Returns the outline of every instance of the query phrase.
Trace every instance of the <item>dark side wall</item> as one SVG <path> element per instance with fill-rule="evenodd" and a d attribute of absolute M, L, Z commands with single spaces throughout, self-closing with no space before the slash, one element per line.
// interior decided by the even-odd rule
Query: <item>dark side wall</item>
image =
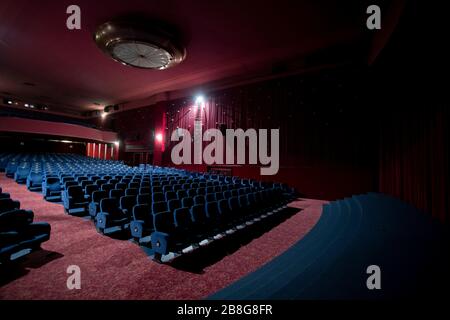
<path fill-rule="evenodd" d="M 55 142 L 50 140 L 63 140 L 68 138 L 49 137 L 31 134 L 24 134 L 0 133 L 0 138 L 1 152 L 12 152 L 35 153 L 40 153 L 44 152 L 53 153 L 73 153 L 85 155 L 86 151 L 86 143 L 69 143 Z"/>
<path fill-rule="evenodd" d="M 446 11 L 438 5 L 431 5 L 423 1 L 409 1 L 399 23 L 388 44 L 382 51 L 372 69 L 375 105 L 383 117 L 380 118 L 380 134 L 379 184 L 381 192 L 387 193 L 404 200 L 448 223 L 450 208 L 449 160 L 450 140 L 450 114 L 448 102 L 448 73 L 449 67 L 447 45 L 444 40 L 448 37 L 448 31 Z"/>

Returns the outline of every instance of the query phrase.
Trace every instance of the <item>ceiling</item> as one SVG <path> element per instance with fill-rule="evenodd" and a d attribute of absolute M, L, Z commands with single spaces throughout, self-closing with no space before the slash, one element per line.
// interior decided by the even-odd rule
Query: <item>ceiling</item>
<path fill-rule="evenodd" d="M 365 27 L 367 2 L 363 1 L 299 0 L 294 1 L 280 0 L 215 1 L 209 0 L 126 0 L 95 1 L 76 0 L 81 9 L 81 30 L 67 30 L 66 25 L 66 9 L 73 1 L 60 0 L 50 1 L 1 0 L 0 5 L 0 94 L 50 105 L 54 110 L 80 113 L 90 110 L 101 110 L 105 105 L 118 104 L 144 99 L 159 93 L 188 88 L 223 79 L 260 73 L 264 70 L 271 70 L 281 61 L 304 61 L 305 57 L 339 45 L 358 42 L 367 32 Z M 112 60 L 98 48 L 93 40 L 93 34 L 97 26 L 116 17 L 131 13 L 139 13 L 175 25 L 181 32 L 186 40 L 187 58 L 179 65 L 166 70 L 143 70 L 125 66 Z"/>

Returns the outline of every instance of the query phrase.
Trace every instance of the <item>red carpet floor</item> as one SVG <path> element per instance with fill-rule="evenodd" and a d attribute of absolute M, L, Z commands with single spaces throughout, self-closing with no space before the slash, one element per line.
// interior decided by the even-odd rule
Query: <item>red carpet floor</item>
<path fill-rule="evenodd" d="M 214 259 L 198 270 L 192 270 L 182 264 L 164 265 L 153 262 L 139 246 L 129 241 L 113 239 L 97 233 L 92 222 L 82 218 L 65 215 L 62 205 L 45 202 L 41 194 L 29 192 L 25 186 L 17 184 L 2 173 L 0 177 L 0 185 L 4 192 L 9 192 L 12 198 L 21 202 L 21 208 L 32 209 L 35 214 L 35 221 L 45 221 L 50 223 L 52 228 L 51 239 L 42 246 L 44 250 L 33 253 L 18 266 L 23 268 L 1 269 L 0 280 L 0 299 L 202 299 L 223 288 L 253 271 L 282 253 L 307 234 L 320 218 L 323 201 L 303 200 L 292 203 L 292 207 L 305 209 L 293 215 L 270 230 Z M 66 284 L 68 276 L 66 271 L 69 265 L 78 265 L 81 269 L 81 290 L 68 290 Z M 194 259 L 197 265 L 200 258 L 188 257 L 184 260 Z"/>

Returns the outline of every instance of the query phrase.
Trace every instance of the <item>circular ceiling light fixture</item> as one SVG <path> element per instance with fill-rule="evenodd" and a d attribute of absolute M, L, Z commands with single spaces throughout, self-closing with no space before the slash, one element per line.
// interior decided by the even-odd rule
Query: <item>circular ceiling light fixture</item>
<path fill-rule="evenodd" d="M 186 52 L 175 32 L 169 27 L 157 22 L 135 18 L 131 18 L 107 22 L 99 26 L 94 35 L 94 39 L 99 48 L 115 60 L 125 65 L 139 68 L 163 70 L 178 64 L 182 62 L 186 56 Z"/>

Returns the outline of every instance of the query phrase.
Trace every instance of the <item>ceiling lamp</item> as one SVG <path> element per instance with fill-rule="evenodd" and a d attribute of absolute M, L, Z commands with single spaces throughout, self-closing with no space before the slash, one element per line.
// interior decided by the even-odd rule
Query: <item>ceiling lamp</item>
<path fill-rule="evenodd" d="M 103 24 L 98 27 L 94 35 L 95 42 L 101 50 L 110 56 L 115 60 L 125 65 L 140 68 L 162 70 L 173 66 L 182 62 L 186 56 L 186 50 L 181 44 L 174 31 L 160 23 L 152 21 L 140 19 L 122 19 L 115 21 L 111 21 Z"/>

